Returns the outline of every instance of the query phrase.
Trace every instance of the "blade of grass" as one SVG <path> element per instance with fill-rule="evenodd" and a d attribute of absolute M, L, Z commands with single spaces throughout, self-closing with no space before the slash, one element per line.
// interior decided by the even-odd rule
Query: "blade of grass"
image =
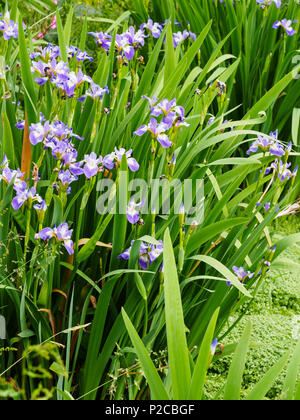
<path fill-rule="evenodd" d="M 172 383 L 173 398 L 176 400 L 185 399 L 190 385 L 191 377 L 189 354 L 186 337 L 186 328 L 184 322 L 180 290 L 175 259 L 169 229 L 167 229 L 164 236 L 164 250 L 163 254 L 165 287 L 164 289 L 165 295 L 165 309 L 168 349 L 169 359 Z"/>

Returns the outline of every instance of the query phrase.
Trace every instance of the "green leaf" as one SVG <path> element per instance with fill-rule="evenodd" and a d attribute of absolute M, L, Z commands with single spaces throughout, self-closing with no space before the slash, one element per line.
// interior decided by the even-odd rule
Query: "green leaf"
<path fill-rule="evenodd" d="M 134 276 L 137 288 L 141 296 L 144 301 L 147 301 L 147 292 L 145 286 L 141 277 L 138 273 L 135 273 L 135 276 Z"/>
<path fill-rule="evenodd" d="M 189 352 L 187 344 L 181 297 L 176 265 L 169 229 L 166 229 L 164 236 L 164 249 L 163 253 L 164 273 L 164 279 L 165 285 L 164 289 L 165 297 L 165 309 L 168 349 L 169 360 L 172 383 L 173 399 L 177 400 L 186 399 L 191 380 L 191 375 L 189 359 Z"/>
<path fill-rule="evenodd" d="M 244 119 L 249 119 L 247 118 L 255 117 L 258 113 L 262 111 L 266 111 L 276 100 L 281 93 L 288 85 L 294 78 L 300 70 L 300 64 L 294 68 L 294 70 L 289 73 L 285 76 L 266 93 L 250 110 L 245 116 Z"/>

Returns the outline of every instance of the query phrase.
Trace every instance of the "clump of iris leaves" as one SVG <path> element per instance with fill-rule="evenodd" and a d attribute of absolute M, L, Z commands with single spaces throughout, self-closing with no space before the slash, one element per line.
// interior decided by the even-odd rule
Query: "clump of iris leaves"
<path fill-rule="evenodd" d="M 299 154 L 299 66 L 295 57 L 299 43 L 299 6 L 296 2 L 248 1 L 204 1 L 137 2 L 114 21 L 74 16 L 72 7 L 62 20 L 60 7 L 49 0 L 44 2 L 41 21 L 24 23 L 16 0 L 4 8 L 0 17 L 1 152 L 0 191 L 0 398 L 5 399 L 203 399 L 207 370 L 217 358 L 233 353 L 225 386 L 210 398 L 240 400 L 243 374 L 251 337 L 251 323 L 247 323 L 240 342 L 223 345 L 223 341 L 251 308 L 272 264 L 280 265 L 280 254 L 300 239 L 297 233 L 278 239 L 269 228 L 275 219 L 297 212 L 299 188 L 297 165 Z M 110 179 L 118 185 L 121 172 L 126 174 L 126 183 L 134 179 L 143 179 L 150 185 L 153 179 L 203 180 L 205 199 L 204 215 L 202 220 L 186 225 L 189 210 L 181 205 L 178 215 L 173 206 L 169 215 L 161 216 L 162 196 L 159 207 L 144 215 L 142 211 L 148 192 L 138 200 L 129 196 L 125 214 L 99 214 L 95 207 L 102 193 L 97 186 L 101 180 Z M 283 369 L 287 371 L 279 399 L 300 399 L 300 388 L 297 384 L 300 350 L 299 344 L 285 353 L 242 399 L 263 399 Z M 72 29 L 78 22 L 82 28 L 79 39 L 72 39 Z M 95 41 L 95 53 L 87 52 L 86 42 Z M 47 44 L 47 33 L 57 36 L 57 43 Z M 37 10 L 36 1 L 27 1 L 25 6 Z M 93 30 L 98 20 L 99 30 Z"/>

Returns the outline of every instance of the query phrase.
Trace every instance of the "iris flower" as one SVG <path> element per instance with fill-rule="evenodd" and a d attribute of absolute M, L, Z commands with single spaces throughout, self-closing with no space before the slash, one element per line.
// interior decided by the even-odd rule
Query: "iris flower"
<path fill-rule="evenodd" d="M 291 163 L 287 163 L 285 164 L 281 161 L 276 160 L 276 161 L 271 164 L 271 166 L 266 169 L 265 173 L 268 174 L 275 169 L 278 174 L 279 179 L 283 182 L 287 179 L 294 178 L 296 177 L 298 170 L 298 166 L 297 166 L 292 173 L 290 169 L 289 168 L 291 167 Z"/>
<path fill-rule="evenodd" d="M 109 35 L 105 32 L 90 32 L 87 34 L 94 36 L 96 42 L 98 46 L 102 48 L 106 51 L 109 51 L 111 44 L 112 36 Z"/>
<path fill-rule="evenodd" d="M 139 203 L 137 203 L 132 199 L 127 207 L 127 211 L 126 213 L 128 222 L 132 224 L 135 224 L 139 222 L 140 218 L 140 214 L 137 208 L 140 208 L 144 206 L 145 202 L 145 200 L 143 200 Z"/>
<path fill-rule="evenodd" d="M 12 38 L 18 38 L 18 26 L 14 21 L 10 19 L 10 15 L 9 11 L 7 11 L 4 16 L 0 13 L 0 17 L 4 18 L 0 20 L 0 31 L 3 32 L 3 36 L 4 40 L 8 40 Z M 23 24 L 24 29 L 27 27 Z"/>
<path fill-rule="evenodd" d="M 278 130 L 275 131 L 270 133 L 270 138 L 268 137 L 263 137 L 259 135 L 258 136 L 257 141 L 253 142 L 251 146 L 247 152 L 248 156 L 252 151 L 252 153 L 256 153 L 259 149 L 263 151 L 264 152 L 268 152 L 273 155 L 275 156 L 282 157 L 285 153 L 285 151 L 282 145 L 277 141 L 278 137 Z"/>
<path fill-rule="evenodd" d="M 102 162 L 102 158 L 100 155 L 99 159 L 94 151 L 89 155 L 85 155 L 84 159 L 84 163 L 83 172 L 87 179 L 89 179 L 97 175 L 97 174 L 99 170 L 99 166 Z"/>
<path fill-rule="evenodd" d="M 148 132 L 150 132 L 151 136 L 157 139 L 160 144 L 165 148 L 168 148 L 172 146 L 172 142 L 169 139 L 165 132 L 169 130 L 169 125 L 163 122 L 159 123 L 157 121 L 155 118 L 151 118 L 150 123 L 147 125 L 140 126 L 142 127 L 138 128 L 139 129 L 132 134 L 136 135 L 141 136 Z"/>
<path fill-rule="evenodd" d="M 280 21 L 278 21 L 274 22 L 273 27 L 273 28 L 277 29 L 281 26 L 286 32 L 288 36 L 293 36 L 296 32 L 292 27 L 292 23 L 296 23 L 297 21 L 292 22 L 291 20 L 283 19 Z"/>
<path fill-rule="evenodd" d="M 280 8 L 281 6 L 281 0 L 256 0 L 258 4 L 260 4 L 264 6 L 268 6 L 272 4 L 273 3 L 275 4 L 277 8 Z"/>
<path fill-rule="evenodd" d="M 117 162 L 120 165 L 123 155 L 126 155 L 127 163 L 127 164 L 129 168 L 132 172 L 135 172 L 139 170 L 139 165 L 137 161 L 132 156 L 132 149 L 131 149 L 127 151 L 123 148 L 118 149 L 116 148 L 115 147 L 115 151 L 110 154 L 105 156 L 103 160 L 103 164 L 106 168 L 110 170 L 114 168 Z"/>
<path fill-rule="evenodd" d="M 42 229 L 39 233 L 35 235 L 35 239 L 41 239 L 45 241 L 49 241 L 50 239 L 54 238 L 59 242 L 63 242 L 64 246 L 68 253 L 70 255 L 74 254 L 73 243 L 71 239 L 73 231 L 74 230 L 69 230 L 68 226 L 69 225 L 65 222 L 60 225 L 59 226 L 52 229 L 48 227 Z"/>
<path fill-rule="evenodd" d="M 156 22 L 154 23 L 152 19 L 148 18 L 148 19 L 147 23 L 143 23 L 141 26 L 141 30 L 147 29 L 151 32 L 153 37 L 155 38 L 159 38 L 163 30 L 163 26 Z"/>
<path fill-rule="evenodd" d="M 251 279 L 254 275 L 254 273 L 252 273 L 249 271 L 244 271 L 246 270 L 242 267 L 233 266 L 233 270 L 237 277 L 239 281 L 243 283 L 246 279 L 247 278 Z M 229 281 L 227 281 L 227 285 L 230 286 L 231 284 L 231 282 Z"/>
<path fill-rule="evenodd" d="M 163 243 L 162 241 L 158 241 L 159 243 L 155 245 L 153 244 L 147 244 L 143 242 L 141 242 L 140 250 L 139 255 L 139 263 L 141 268 L 145 270 L 147 270 L 150 265 L 163 253 Z M 118 258 L 119 259 L 129 260 L 132 247 L 135 241 L 132 241 L 131 244 L 130 248 L 129 248 L 119 255 Z"/>

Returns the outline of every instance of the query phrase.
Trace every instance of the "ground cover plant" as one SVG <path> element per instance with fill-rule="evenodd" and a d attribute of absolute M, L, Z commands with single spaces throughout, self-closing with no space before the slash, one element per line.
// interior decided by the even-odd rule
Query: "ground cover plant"
<path fill-rule="evenodd" d="M 282 387 L 275 398 L 293 400 L 300 399 L 297 373 L 300 361 L 300 344 L 294 345 L 246 392 L 242 391 L 243 374 L 251 341 L 251 322 L 246 322 L 239 342 L 226 341 L 254 304 L 272 266 L 286 265 L 285 251 L 300 241 L 299 232 L 278 236 L 274 227 L 284 217 L 296 214 L 299 208 L 299 83 L 300 64 L 297 60 L 299 5 L 295 2 L 223 1 L 190 2 L 134 2 L 116 19 L 92 15 L 90 3 L 80 9 L 70 7 L 67 14 L 65 2 L 44 2 L 40 19 L 23 14 L 22 2 L 15 1 L 4 4 L 0 18 L 0 139 L 0 399 L 87 399 L 138 400 L 161 399 L 264 399 L 283 370 Z M 215 394 L 205 392 L 207 371 L 229 355 L 233 357 L 223 385 Z M 25 7 L 38 13 L 40 2 L 27 0 Z M 73 37 L 73 27 L 80 20 L 81 33 Z"/>

